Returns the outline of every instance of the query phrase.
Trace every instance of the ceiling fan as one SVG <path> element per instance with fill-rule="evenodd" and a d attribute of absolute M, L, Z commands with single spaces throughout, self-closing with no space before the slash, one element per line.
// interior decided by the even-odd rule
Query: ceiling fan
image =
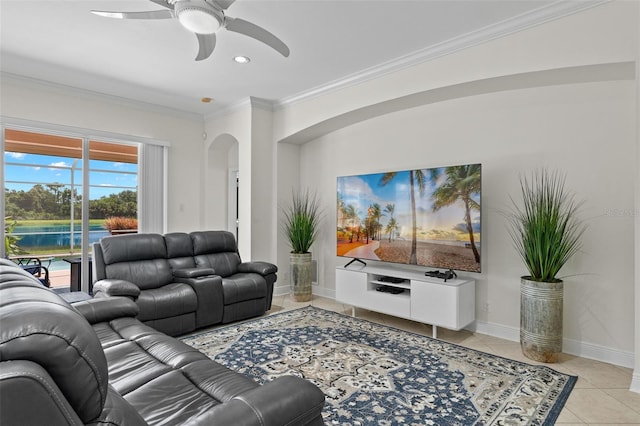
<path fill-rule="evenodd" d="M 287 58 L 290 52 L 286 44 L 270 32 L 250 22 L 237 18 L 226 16 L 224 12 L 236 0 L 149 0 L 167 9 L 163 10 L 136 12 L 116 12 L 92 10 L 91 13 L 105 17 L 120 19 L 171 19 L 176 18 L 187 29 L 196 35 L 199 46 L 198 54 L 195 60 L 199 61 L 208 58 L 214 50 L 216 42 L 216 31 L 223 29 L 242 34 L 255 39 L 273 48 Z"/>

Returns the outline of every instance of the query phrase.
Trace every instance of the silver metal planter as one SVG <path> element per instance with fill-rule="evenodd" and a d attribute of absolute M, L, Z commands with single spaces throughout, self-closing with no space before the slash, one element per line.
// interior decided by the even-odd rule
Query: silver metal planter
<path fill-rule="evenodd" d="M 290 253 L 290 294 L 293 301 L 300 302 L 310 301 L 312 297 L 312 253 L 303 253 L 299 254 L 295 253 Z"/>
<path fill-rule="evenodd" d="M 532 281 L 522 276 L 521 283 L 520 336 L 521 347 L 524 355 L 529 358 L 538 362 L 551 363 L 557 362 L 558 356 L 562 351 L 563 317 L 563 281 L 553 283 Z"/>

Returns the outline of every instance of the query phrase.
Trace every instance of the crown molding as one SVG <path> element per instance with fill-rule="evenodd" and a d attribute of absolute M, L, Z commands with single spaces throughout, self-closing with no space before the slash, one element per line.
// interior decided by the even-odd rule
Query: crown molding
<path fill-rule="evenodd" d="M 261 109 L 267 111 L 271 112 L 275 110 L 274 106 L 275 104 L 274 102 L 267 99 L 255 97 L 250 97 L 250 102 L 252 107 Z"/>
<path fill-rule="evenodd" d="M 251 98 L 247 97 L 239 101 L 227 105 L 223 108 L 217 110 L 204 116 L 205 123 L 211 120 L 215 120 L 242 110 L 251 107 Z"/>
<path fill-rule="evenodd" d="M 271 112 L 275 110 L 276 103 L 273 101 L 261 98 L 251 96 L 231 104 L 222 109 L 206 115 L 204 117 L 205 122 L 217 119 L 248 108 L 256 108 Z"/>
<path fill-rule="evenodd" d="M 3 71 L 0 71 L 0 80 L 27 87 L 42 89 L 61 94 L 71 94 L 81 98 L 103 102 L 107 102 L 121 106 L 139 109 L 146 111 L 175 116 L 182 118 L 203 122 L 203 115 L 196 113 L 174 108 L 167 107 L 156 104 L 140 101 L 76 87 L 20 75 Z"/>
<path fill-rule="evenodd" d="M 534 10 L 463 35 L 456 37 L 384 63 L 380 64 L 342 78 L 279 100 L 273 103 L 274 109 L 279 109 L 361 83 L 444 56 L 496 39 L 504 37 L 551 21 L 575 14 L 594 7 L 611 2 L 611 0 L 594 0 L 572 1 L 561 0 Z"/>

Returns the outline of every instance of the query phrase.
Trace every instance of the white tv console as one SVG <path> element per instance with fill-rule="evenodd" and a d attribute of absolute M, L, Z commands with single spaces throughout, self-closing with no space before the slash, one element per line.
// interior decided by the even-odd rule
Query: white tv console
<path fill-rule="evenodd" d="M 423 272 L 385 265 L 384 267 L 353 264 L 347 267 L 336 267 L 336 300 L 353 305 L 352 314 L 355 318 L 355 307 L 358 307 L 432 325 L 433 329 L 433 337 L 437 338 L 437 326 L 458 331 L 473 322 L 475 318 L 475 280 L 465 279 L 450 279 L 445 282 L 441 279 L 425 276 Z M 381 285 L 403 289 L 402 293 L 394 294 L 377 290 Z M 385 277 L 392 277 L 403 281 L 397 282 L 380 281 Z"/>

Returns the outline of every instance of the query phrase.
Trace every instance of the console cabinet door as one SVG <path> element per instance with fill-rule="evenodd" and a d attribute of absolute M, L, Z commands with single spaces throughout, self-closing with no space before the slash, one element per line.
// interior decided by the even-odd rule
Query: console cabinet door
<path fill-rule="evenodd" d="M 362 306 L 362 300 L 367 290 L 367 274 L 359 271 L 352 271 L 341 269 L 336 269 L 336 298 L 338 301 L 358 306 Z"/>
<path fill-rule="evenodd" d="M 450 285 L 420 281 L 412 281 L 411 313 L 414 320 L 455 330 L 459 330 L 473 322 L 475 318 L 475 281 L 465 281 L 457 285 Z"/>
<path fill-rule="evenodd" d="M 452 329 L 458 329 L 457 318 L 458 309 L 457 302 L 457 287 L 421 281 L 411 281 L 412 292 L 411 303 L 411 315 L 414 320 L 434 325 Z"/>

